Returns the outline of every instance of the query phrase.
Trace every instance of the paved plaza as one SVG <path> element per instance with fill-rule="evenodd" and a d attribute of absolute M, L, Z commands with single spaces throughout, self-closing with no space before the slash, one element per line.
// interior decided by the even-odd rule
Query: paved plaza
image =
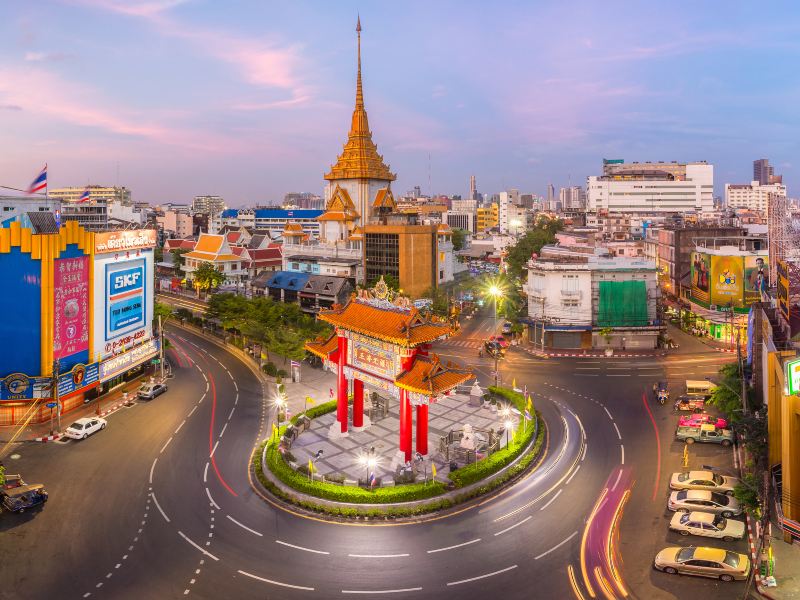
<path fill-rule="evenodd" d="M 299 465 L 304 465 L 322 449 L 322 455 L 313 461 L 319 475 L 339 474 L 349 480 L 367 479 L 367 466 L 358 457 L 365 457 L 373 447 L 375 455 L 379 457 L 375 472 L 376 478 L 383 478 L 383 485 L 392 481 L 395 470 L 399 438 L 399 401 L 393 398 L 389 403 L 387 416 L 380 418 L 374 415 L 372 425 L 360 432 L 353 432 L 351 427 L 348 437 L 329 439 L 329 430 L 336 420 L 336 413 L 332 412 L 312 420 L 311 429 L 300 434 L 291 447 L 291 452 Z M 463 430 L 465 423 L 473 427 L 478 448 L 489 437 L 483 433 L 493 429 L 499 438 L 500 447 L 504 447 L 506 443 L 504 424 L 508 419 L 516 430 L 520 416 L 512 412 L 506 417 L 488 403 L 481 406 L 471 406 L 467 395 L 453 394 L 429 406 L 428 456 L 418 471 L 418 482 L 424 478 L 423 469 L 431 476 L 430 460 L 435 464 L 437 471 L 437 480 L 446 481 L 450 466 L 444 454 L 440 452 L 440 439 L 455 430 Z M 459 466 L 463 466 L 464 462 L 457 459 Z"/>

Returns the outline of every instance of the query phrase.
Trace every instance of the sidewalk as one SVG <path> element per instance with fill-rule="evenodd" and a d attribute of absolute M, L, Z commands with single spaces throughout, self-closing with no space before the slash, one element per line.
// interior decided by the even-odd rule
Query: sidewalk
<path fill-rule="evenodd" d="M 543 358 L 559 358 L 563 357 L 586 358 L 644 358 L 668 355 L 668 351 L 664 349 L 640 350 L 628 350 L 614 349 L 614 354 L 606 357 L 605 350 L 587 350 L 542 351 L 529 344 L 524 344 L 517 347 L 531 355 Z"/>
<path fill-rule="evenodd" d="M 762 596 L 775 600 L 800 600 L 800 544 L 789 544 L 783 541 L 782 530 L 773 522 L 770 528 L 770 545 L 772 549 L 774 561 L 774 575 L 777 585 L 776 587 L 765 587 L 763 578 L 759 583 L 758 589 Z"/>
<path fill-rule="evenodd" d="M 674 352 L 681 354 L 690 354 L 706 352 L 710 349 L 715 351 L 736 353 L 735 349 L 731 350 L 728 344 L 723 343 L 707 338 L 698 337 L 684 331 L 678 327 L 668 322 L 666 326 L 668 337 L 672 338 L 679 346 Z"/>

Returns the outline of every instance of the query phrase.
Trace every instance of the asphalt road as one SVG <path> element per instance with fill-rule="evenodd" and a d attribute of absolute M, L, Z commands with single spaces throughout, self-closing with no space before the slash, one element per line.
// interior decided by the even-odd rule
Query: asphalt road
<path fill-rule="evenodd" d="M 540 469 L 505 492 L 452 515 L 413 524 L 374 526 L 333 524 L 292 514 L 266 503 L 250 489 L 247 465 L 251 450 L 268 426 L 259 380 L 231 355 L 191 333 L 175 330 L 172 354 L 175 376 L 166 395 L 110 415 L 108 428 L 85 441 L 16 447 L 19 458 L 8 462 L 10 472 L 21 471 L 29 482 L 45 482 L 52 498 L 44 509 L 20 516 L 4 514 L 0 519 L 0 598 L 182 598 L 311 598 L 316 597 L 481 598 L 490 593 L 509 598 L 572 598 L 577 588 L 588 599 L 582 568 L 596 564 L 582 558 L 581 548 L 599 534 L 583 535 L 603 490 L 625 504 L 601 505 L 595 519 L 609 531 L 616 513 L 619 517 L 619 580 L 638 598 L 723 598 L 743 591 L 741 585 L 670 576 L 651 571 L 653 553 L 667 541 L 666 480 L 677 458 L 671 439 L 675 418 L 663 407 L 652 408 L 656 429 L 642 400 L 642 393 L 666 374 L 674 384 L 688 373 L 698 379 L 701 370 L 716 371 L 722 356 L 678 356 L 663 359 L 546 361 L 512 351 L 501 367 L 502 380 L 527 386 L 550 428 L 548 450 Z M 458 338 L 438 350 L 471 364 L 484 384 L 491 380 L 493 364 L 469 345 L 484 338 L 494 325 L 491 319 L 474 319 Z M 705 449 L 696 461 L 724 460 L 721 449 Z M 595 546 L 597 565 L 608 564 Z"/>

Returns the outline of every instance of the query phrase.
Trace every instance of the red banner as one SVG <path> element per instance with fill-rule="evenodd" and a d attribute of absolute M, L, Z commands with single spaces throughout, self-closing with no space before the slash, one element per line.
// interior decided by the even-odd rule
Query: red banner
<path fill-rule="evenodd" d="M 54 288 L 54 333 L 53 346 L 55 359 L 61 359 L 88 349 L 89 335 L 88 317 L 89 287 L 89 268 L 88 257 L 59 259 L 55 261 Z"/>

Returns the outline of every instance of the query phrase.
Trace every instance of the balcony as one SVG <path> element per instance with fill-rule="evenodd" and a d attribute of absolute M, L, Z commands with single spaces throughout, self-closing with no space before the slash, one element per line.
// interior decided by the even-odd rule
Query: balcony
<path fill-rule="evenodd" d="M 562 289 L 561 291 L 561 295 L 565 297 L 575 298 L 579 298 L 583 295 L 581 290 L 576 290 Z"/>

